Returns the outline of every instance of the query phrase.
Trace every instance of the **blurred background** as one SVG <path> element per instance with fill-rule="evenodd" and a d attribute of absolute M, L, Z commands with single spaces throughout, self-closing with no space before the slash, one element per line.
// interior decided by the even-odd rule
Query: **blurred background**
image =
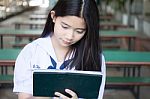
<path fill-rule="evenodd" d="M 150 99 L 150 94 L 149 96 L 150 88 L 150 44 L 149 46 L 150 40 L 150 0 L 96 0 L 99 11 L 99 17 L 100 28 L 99 32 L 102 39 L 101 41 L 102 43 L 103 53 L 105 57 L 106 61 L 107 73 L 106 88 L 104 96 L 104 99 L 126 99 L 124 98 L 133 99 Z M 24 46 L 40 36 L 44 27 L 48 14 L 52 7 L 56 4 L 57 0 L 0 0 L 0 99 L 17 99 L 17 95 L 12 92 L 13 84 L 13 72 L 14 68 L 15 60 L 20 51 Z"/>

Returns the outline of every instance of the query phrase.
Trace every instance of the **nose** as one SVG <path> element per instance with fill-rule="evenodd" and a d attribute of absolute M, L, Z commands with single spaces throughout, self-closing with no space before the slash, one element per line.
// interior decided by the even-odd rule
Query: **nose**
<path fill-rule="evenodd" d="M 72 41 L 74 37 L 74 31 L 69 31 L 71 32 L 67 33 L 66 38 L 68 41 Z"/>

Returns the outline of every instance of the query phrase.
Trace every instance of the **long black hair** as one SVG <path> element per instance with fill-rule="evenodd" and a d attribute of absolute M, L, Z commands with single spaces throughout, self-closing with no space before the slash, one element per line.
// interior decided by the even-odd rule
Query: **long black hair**
<path fill-rule="evenodd" d="M 53 33 L 54 29 L 54 24 L 51 17 L 51 11 L 55 11 L 55 15 L 56 17 L 59 16 L 63 17 L 66 16 L 75 16 L 84 18 L 84 19 L 86 23 L 86 32 L 82 39 L 80 40 L 76 43 L 72 45 L 71 46 L 71 50 L 74 52 L 73 59 L 69 66 L 67 67 L 70 69 L 74 67 L 75 65 L 75 69 L 78 70 L 86 70 L 101 71 L 101 67 L 102 61 L 101 56 L 102 48 L 101 50 L 99 31 L 99 15 L 97 6 L 95 0 L 58 0 L 57 4 L 54 7 L 49 13 L 44 29 L 42 34 L 41 37 L 45 37 Z"/>

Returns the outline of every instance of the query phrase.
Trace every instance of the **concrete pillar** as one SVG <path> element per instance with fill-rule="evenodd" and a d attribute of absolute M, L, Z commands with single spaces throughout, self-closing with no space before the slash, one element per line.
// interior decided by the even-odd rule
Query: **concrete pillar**
<path fill-rule="evenodd" d="M 143 9 L 144 13 L 145 14 L 150 14 L 150 9 L 149 11 L 150 7 L 150 0 L 144 0 L 144 8 L 143 6 L 144 10 Z"/>

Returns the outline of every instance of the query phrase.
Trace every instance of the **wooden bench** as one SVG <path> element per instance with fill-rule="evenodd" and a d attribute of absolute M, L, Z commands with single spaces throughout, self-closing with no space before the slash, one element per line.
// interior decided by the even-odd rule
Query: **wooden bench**
<path fill-rule="evenodd" d="M 107 80 L 107 88 L 111 88 L 111 87 L 115 88 L 115 87 L 123 89 L 127 89 L 131 90 L 134 95 L 136 99 L 139 99 L 140 95 L 140 86 L 150 86 L 150 77 L 141 77 L 141 69 L 144 65 L 145 66 L 149 67 L 150 65 L 150 52 L 145 52 L 127 51 L 121 51 L 117 50 L 119 51 L 104 51 L 104 55 L 106 60 L 107 68 L 110 67 L 115 67 L 124 68 L 124 71 L 123 76 L 119 77 L 108 77 Z"/>
<path fill-rule="evenodd" d="M 46 22 L 47 16 L 48 15 L 39 15 L 31 14 L 33 15 L 29 15 L 29 19 L 32 20 L 45 20 Z"/>
<path fill-rule="evenodd" d="M 109 15 L 103 15 L 101 16 L 100 17 L 100 21 L 109 21 L 113 20 L 114 17 Z"/>
<path fill-rule="evenodd" d="M 23 40 L 21 39 L 20 41 L 10 42 L 10 44 L 11 44 L 13 48 L 18 48 L 22 49 L 25 45 L 29 44 L 31 41 L 27 40 Z"/>
<path fill-rule="evenodd" d="M 115 30 L 103 31 L 103 30 L 99 32 L 100 34 L 100 38 L 101 36 L 102 40 L 109 39 L 117 39 L 115 40 L 120 41 L 120 48 L 123 48 L 123 46 L 127 48 L 125 49 L 131 50 L 135 50 L 135 44 L 137 36 L 137 35 L 136 31 L 125 30 L 121 31 L 122 30 L 113 31 Z"/>
<path fill-rule="evenodd" d="M 0 84 L 12 84 L 13 82 L 13 75 L 0 75 Z"/>
<path fill-rule="evenodd" d="M 115 67 L 115 65 L 119 66 L 120 67 L 126 68 L 131 67 L 131 69 L 133 65 L 138 68 L 144 66 L 150 66 L 150 52 L 146 52 L 124 51 L 105 51 L 103 52 L 106 60 L 106 67 Z M 136 87 L 137 89 L 136 91 L 132 91 L 135 93 L 136 99 L 139 99 L 140 91 L 140 86 L 150 86 L 150 77 L 140 77 L 140 74 L 141 72 L 139 68 L 138 75 L 134 75 L 130 76 L 130 75 L 118 77 L 108 77 L 106 81 L 106 87 L 113 86 L 117 86 L 121 88 L 124 88 L 121 86 L 127 87 L 125 88 L 132 87 L 132 89 Z M 10 66 L 14 66 L 16 57 L 17 57 L 21 49 L 1 49 L 0 52 L 0 66 L 6 67 Z M 0 78 L 0 82 L 1 81 L 4 83 L 12 82 L 13 76 L 9 79 L 5 79 L 5 78 L 9 78 L 9 76 L 7 76 L 7 73 L 4 73 Z"/>
<path fill-rule="evenodd" d="M 17 29 L 17 30 L 9 28 L 0 28 L 0 44 L 1 42 L 0 46 L 1 44 L 0 48 L 2 49 L 3 47 L 4 37 L 11 37 L 22 38 L 26 38 L 30 40 L 30 39 L 34 39 L 39 37 L 41 34 L 43 30 L 41 29 L 32 30 L 28 29 Z"/>
<path fill-rule="evenodd" d="M 110 76 L 106 78 L 106 84 L 107 88 L 109 86 L 150 86 L 150 77 L 110 77 Z M 0 75 L 0 83 L 13 83 L 13 75 Z"/>
<path fill-rule="evenodd" d="M 136 49 L 139 51 L 150 51 L 150 46 L 149 45 L 150 41 L 150 37 L 146 35 L 142 34 L 140 34 L 139 38 L 137 40 L 136 45 Z M 144 35 L 144 37 L 141 37 L 141 35 Z"/>
<path fill-rule="evenodd" d="M 101 22 L 100 25 L 100 29 L 105 30 L 117 30 L 121 28 L 128 28 L 129 26 L 116 22 Z"/>
<path fill-rule="evenodd" d="M 46 20 L 26 20 L 22 21 L 18 21 L 13 23 L 15 25 L 15 29 L 21 29 L 22 26 L 27 26 L 28 29 L 43 29 L 46 22 Z"/>
<path fill-rule="evenodd" d="M 109 88 L 113 89 L 112 88 L 114 89 L 115 87 L 121 89 L 128 89 L 132 92 L 136 99 L 140 99 L 140 87 L 143 86 L 150 86 L 150 77 L 107 77 L 106 80 L 106 89 L 111 89 Z M 1 86 L 7 84 L 8 84 L 12 85 L 13 83 L 13 75 L 0 75 L 0 84 Z"/>
<path fill-rule="evenodd" d="M 150 86 L 150 77 L 107 77 L 106 82 L 106 88 L 110 89 L 114 88 L 112 89 L 116 88 L 114 89 L 124 89 L 122 90 L 126 89 L 130 90 L 133 94 L 135 97 L 135 99 L 140 99 L 140 87 L 145 86 Z"/>
<path fill-rule="evenodd" d="M 13 75 L 0 75 L 0 88 L 8 88 L 13 87 Z"/>

